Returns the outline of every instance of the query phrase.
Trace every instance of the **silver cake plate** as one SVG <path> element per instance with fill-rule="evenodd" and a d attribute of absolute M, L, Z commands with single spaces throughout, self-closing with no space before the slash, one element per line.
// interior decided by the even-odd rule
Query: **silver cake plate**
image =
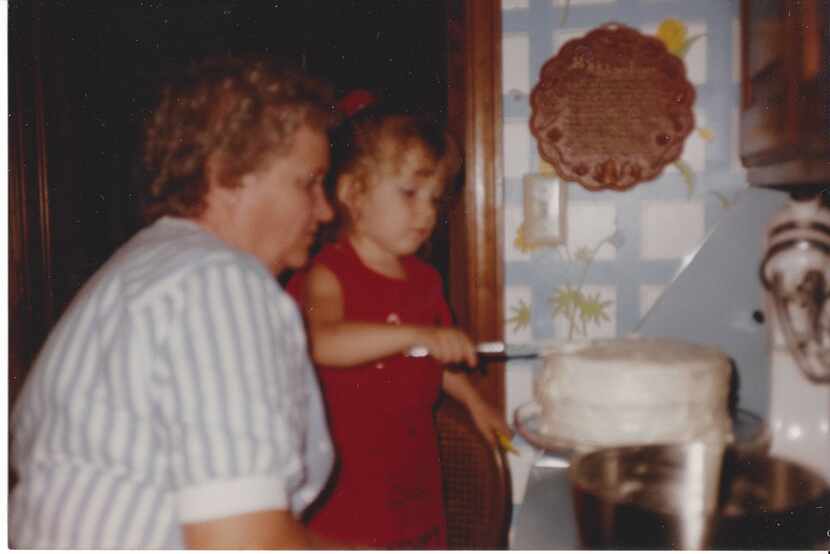
<path fill-rule="evenodd" d="M 590 450 L 600 445 L 593 444 L 578 443 L 569 439 L 553 435 L 542 430 L 541 406 L 531 400 L 519 406 L 514 413 L 514 426 L 517 432 L 530 444 L 536 448 L 568 458 L 577 453 Z"/>
<path fill-rule="evenodd" d="M 514 413 L 514 426 L 517 432 L 530 444 L 539 449 L 566 457 L 570 457 L 576 453 L 589 451 L 604 446 L 598 443 L 586 442 L 578 442 L 553 435 L 542 430 L 541 419 L 541 407 L 532 400 L 519 406 Z M 761 417 L 747 410 L 738 409 L 733 417 L 732 426 L 733 441 L 732 446 L 743 451 L 756 451 L 765 452 L 769 450 L 770 436 L 767 426 Z"/>

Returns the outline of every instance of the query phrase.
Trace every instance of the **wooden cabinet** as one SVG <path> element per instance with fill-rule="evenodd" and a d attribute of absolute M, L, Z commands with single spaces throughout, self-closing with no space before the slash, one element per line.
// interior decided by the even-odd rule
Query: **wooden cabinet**
<path fill-rule="evenodd" d="M 742 0 L 742 57 L 741 160 L 746 168 L 749 182 L 754 185 L 797 186 L 830 184 L 830 0 Z"/>

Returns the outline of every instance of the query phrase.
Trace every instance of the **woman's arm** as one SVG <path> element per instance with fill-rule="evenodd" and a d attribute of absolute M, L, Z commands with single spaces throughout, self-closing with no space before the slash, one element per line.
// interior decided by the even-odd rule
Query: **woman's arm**
<path fill-rule="evenodd" d="M 268 549 L 342 549 L 348 547 L 325 540 L 301 525 L 288 510 L 266 510 L 211 520 L 203 522 L 182 525 L 186 547 L 197 549 L 241 549 L 245 548 Z"/>
<path fill-rule="evenodd" d="M 474 348 L 465 335 L 456 329 L 436 327 L 345 321 L 344 316 L 344 302 L 341 285 L 335 275 L 328 268 L 318 265 L 310 269 L 304 289 L 303 307 L 309 331 L 312 357 L 316 363 L 334 366 L 349 366 L 404 352 L 413 346 L 423 346 L 429 349 L 432 356 L 444 363 L 464 362 L 475 366 L 476 360 Z"/>

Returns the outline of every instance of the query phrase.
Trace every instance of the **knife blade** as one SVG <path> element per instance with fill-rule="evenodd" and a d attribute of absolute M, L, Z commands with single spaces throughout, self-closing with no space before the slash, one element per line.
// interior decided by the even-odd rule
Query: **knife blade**
<path fill-rule="evenodd" d="M 488 359 L 519 359 L 536 358 L 541 355 L 541 350 L 539 346 L 534 344 L 506 344 L 500 341 L 489 341 L 476 344 L 476 352 L 480 357 Z M 410 357 L 423 357 L 431 355 L 428 348 L 424 346 L 416 346 L 409 349 L 405 354 Z"/>

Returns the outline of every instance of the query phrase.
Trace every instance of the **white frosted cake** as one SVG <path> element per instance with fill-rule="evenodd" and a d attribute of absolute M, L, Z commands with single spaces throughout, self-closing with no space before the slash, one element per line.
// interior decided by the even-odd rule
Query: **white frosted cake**
<path fill-rule="evenodd" d="M 570 343 L 546 351 L 544 365 L 534 381 L 534 396 L 541 409 L 540 431 L 565 443 L 587 447 L 676 442 L 686 442 L 697 439 L 726 441 L 731 430 L 727 407 L 731 367 L 727 356 L 719 350 L 672 339 L 642 338 L 622 338 Z"/>

